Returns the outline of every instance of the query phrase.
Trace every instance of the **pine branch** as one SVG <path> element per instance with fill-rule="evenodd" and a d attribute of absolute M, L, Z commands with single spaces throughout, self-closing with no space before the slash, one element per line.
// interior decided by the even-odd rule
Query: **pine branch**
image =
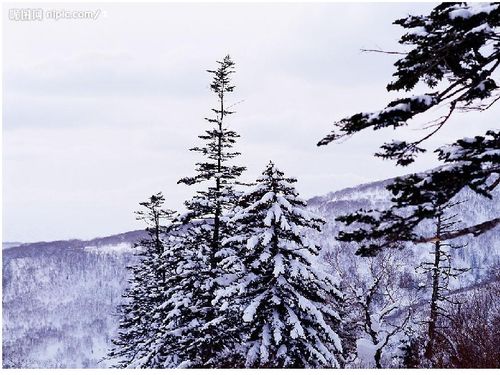
<path fill-rule="evenodd" d="M 466 235 L 471 234 L 474 236 L 478 236 L 488 231 L 493 229 L 500 224 L 500 218 L 497 218 L 472 226 L 455 231 L 443 234 L 437 238 L 437 236 L 431 237 L 423 237 L 413 240 L 414 243 L 434 243 L 440 241 L 448 240 L 460 237 Z"/>

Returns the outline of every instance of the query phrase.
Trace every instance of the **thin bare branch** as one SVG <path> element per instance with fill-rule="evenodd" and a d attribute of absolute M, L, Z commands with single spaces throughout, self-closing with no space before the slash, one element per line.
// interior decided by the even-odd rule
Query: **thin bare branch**
<path fill-rule="evenodd" d="M 406 52 L 388 51 L 377 49 L 361 49 L 362 52 L 372 52 L 388 54 L 395 55 L 407 55 L 407 53 Z"/>

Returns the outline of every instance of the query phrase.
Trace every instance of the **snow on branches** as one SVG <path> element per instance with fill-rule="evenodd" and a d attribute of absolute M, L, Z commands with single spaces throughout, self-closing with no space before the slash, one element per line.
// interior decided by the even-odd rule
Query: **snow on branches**
<path fill-rule="evenodd" d="M 411 16 L 394 22 L 409 31 L 400 38 L 400 44 L 413 47 L 396 64 L 395 80 L 387 86 L 388 91 L 411 90 L 421 81 L 431 89 L 440 88 L 428 93 L 399 99 L 388 104 L 386 108 L 380 111 L 367 113 L 359 113 L 341 120 L 334 124 L 335 129 L 317 144 L 325 145 L 337 140 L 347 137 L 367 128 L 377 129 L 403 126 L 417 115 L 439 105 L 448 107 L 448 112 L 428 126 L 432 130 L 424 137 L 415 141 L 393 141 L 382 146 L 381 150 L 376 156 L 395 160 L 397 164 L 405 166 L 413 162 L 418 154 L 426 151 L 420 145 L 439 130 L 448 120 L 455 110 L 485 110 L 500 98 L 499 88 L 492 75 L 500 63 L 500 4 L 467 4 L 443 3 L 435 8 L 429 16 Z"/>
<path fill-rule="evenodd" d="M 393 140 L 383 145 L 376 156 L 394 160 L 398 165 L 405 166 L 414 162 L 418 154 L 426 152 L 421 144 L 436 133 L 448 121 L 455 110 L 487 110 L 500 98 L 500 91 L 493 75 L 500 64 L 500 4 L 442 3 L 434 8 L 428 16 L 409 16 L 394 22 L 408 31 L 400 38 L 400 44 L 412 47 L 396 64 L 395 80 L 387 86 L 388 91 L 413 90 L 419 82 L 434 90 L 423 95 L 415 95 L 393 101 L 382 111 L 367 113 L 359 113 L 338 121 L 333 132 L 320 141 L 317 145 L 325 145 L 368 128 L 377 129 L 404 126 L 417 115 L 437 106 L 448 108 L 446 114 L 426 127 L 430 132 L 416 141 Z M 393 194 L 392 207 L 383 211 L 360 211 L 337 218 L 348 225 L 357 224 L 357 228 L 350 232 L 344 231 L 339 233 L 338 240 L 359 242 L 358 254 L 373 256 L 385 247 L 397 246 L 400 241 L 426 242 L 436 240 L 432 237 L 419 238 L 415 233 L 416 226 L 422 221 L 438 214 L 437 208 L 449 202 L 462 189 L 468 187 L 478 194 L 491 198 L 491 192 L 500 183 L 500 143 L 498 130 L 489 130 L 486 134 L 458 140 L 452 144 L 435 150 L 442 165 L 429 171 L 398 178 L 386 188 Z M 478 235 L 493 228 L 500 223 L 500 217 L 449 234 L 449 239 L 469 234 Z"/>
<path fill-rule="evenodd" d="M 392 201 L 393 205 L 389 209 L 381 211 L 372 211 L 360 210 L 355 213 L 339 217 L 338 220 L 348 225 L 358 223 L 359 227 L 350 232 L 344 231 L 339 233 L 338 239 L 342 241 L 354 241 L 359 243 L 358 254 L 368 256 L 374 255 L 386 247 L 397 246 L 401 241 L 430 242 L 437 240 L 434 236 L 428 237 L 423 237 L 417 233 L 416 228 L 418 224 L 424 220 L 434 218 L 439 212 L 439 208 L 454 198 L 463 188 L 467 187 L 486 197 L 491 198 L 491 191 L 498 185 L 500 178 L 500 132 L 494 131 L 488 131 L 485 136 L 480 136 L 458 140 L 454 143 L 436 150 L 438 157 L 445 164 L 435 169 L 427 172 L 413 174 L 396 179 L 386 187 L 393 195 Z M 474 226 L 448 233 L 446 239 L 450 239 L 469 234 L 478 235 L 493 228 L 500 223 L 499 219 L 495 218 Z"/>
<path fill-rule="evenodd" d="M 231 220 L 235 228 L 235 235 L 227 240 L 225 245 L 237 249 L 236 263 L 231 264 L 237 270 L 238 278 L 220 293 L 219 300 L 229 299 L 240 306 L 243 324 L 241 331 L 242 355 L 246 367 L 304 367 L 309 368 L 338 367 L 342 348 L 339 337 L 335 330 L 340 323 L 340 317 L 335 308 L 336 302 L 342 298 L 331 276 L 321 271 L 315 260 L 319 249 L 307 236 L 307 230 L 320 230 L 323 220 L 305 210 L 306 203 L 299 197 L 293 186 L 295 179 L 288 178 L 270 162 L 257 182 L 257 186 L 240 198 L 241 208 Z"/>

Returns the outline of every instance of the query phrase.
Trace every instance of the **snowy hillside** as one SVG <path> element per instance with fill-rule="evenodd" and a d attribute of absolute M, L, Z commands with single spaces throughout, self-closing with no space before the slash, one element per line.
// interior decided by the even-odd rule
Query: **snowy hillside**
<path fill-rule="evenodd" d="M 87 241 L 77 240 L 27 244 L 3 249 L 3 367 L 99 367 L 98 361 L 105 353 L 116 326 L 116 318 L 112 315 L 121 298 L 122 291 L 128 277 L 126 266 L 133 261 L 131 244 L 144 232 L 137 231 L 114 236 Z"/>
<path fill-rule="evenodd" d="M 88 241 L 77 240 L 3 246 L 3 367 L 105 367 L 109 365 L 100 361 L 105 354 L 117 327 L 117 318 L 114 314 L 116 306 L 120 303 L 122 293 L 127 283 L 128 271 L 125 267 L 133 262 L 132 244 L 143 235 L 142 230 Z M 339 215 L 359 208 L 382 207 L 386 204 L 388 195 L 383 186 L 390 181 L 382 181 L 346 189 L 309 200 L 309 207 L 327 219 L 323 232 L 319 237 L 325 257 L 333 252 L 350 251 L 349 246 L 338 244 L 334 239 L 340 225 L 333 219 Z M 473 269 L 459 286 L 469 285 L 487 277 L 493 265 L 498 267 L 500 243 L 500 237 L 497 229 L 477 238 L 468 238 L 468 247 L 456 254 L 456 258 Z M 461 197 L 466 202 L 459 207 L 462 216 L 466 222 L 477 222 L 491 218 L 500 211 L 498 195 L 494 200 L 483 199 L 464 191 Z M 412 267 L 418 258 L 425 255 L 428 249 L 423 245 L 416 250 L 408 250 L 416 255 L 408 259 L 408 266 Z"/>

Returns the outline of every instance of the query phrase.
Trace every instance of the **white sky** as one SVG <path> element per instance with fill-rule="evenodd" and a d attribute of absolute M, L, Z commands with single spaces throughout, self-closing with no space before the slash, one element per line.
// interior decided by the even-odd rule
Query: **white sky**
<path fill-rule="evenodd" d="M 95 237 L 141 228 L 133 213 L 139 202 L 156 192 L 163 190 L 170 208 L 179 209 L 194 190 L 176 183 L 180 177 L 193 175 L 198 155 L 187 150 L 198 143 L 197 136 L 208 126 L 203 119 L 216 102 L 208 87 L 211 77 L 205 70 L 215 67 L 215 62 L 229 52 L 238 66 L 233 80 L 237 87 L 229 101 L 239 103 L 229 125 L 241 135 L 238 147 L 243 154 L 237 162 L 248 167 L 243 179 L 251 182 L 271 159 L 288 174 L 298 178 L 298 191 L 306 198 L 362 183 L 433 167 L 433 155 L 427 155 L 409 168 L 395 167 L 392 162 L 373 158 L 373 154 L 382 143 L 393 138 L 414 139 L 422 135 L 417 126 L 396 133 L 391 130 L 380 132 L 366 131 L 343 143 L 318 148 L 315 143 L 331 130 L 333 121 L 356 112 L 381 109 L 390 98 L 401 97 L 403 93 L 386 93 L 385 86 L 392 79 L 394 55 L 360 53 L 361 48 L 403 49 L 396 44 L 402 30 L 391 21 L 407 15 L 427 13 L 434 5 L 429 3 L 341 4 L 124 4 L 38 5 L 34 8 L 55 9 L 102 10 L 98 20 L 49 20 L 29 22 L 9 21 L 8 8 L 28 6 L 19 4 L 3 6 L 3 35 L 4 98 L 3 109 L 3 241 L 32 241 Z M 431 149 L 460 137 L 474 135 L 494 125 L 493 120 L 498 118 L 498 107 L 482 114 L 461 114 L 427 145 Z"/>

